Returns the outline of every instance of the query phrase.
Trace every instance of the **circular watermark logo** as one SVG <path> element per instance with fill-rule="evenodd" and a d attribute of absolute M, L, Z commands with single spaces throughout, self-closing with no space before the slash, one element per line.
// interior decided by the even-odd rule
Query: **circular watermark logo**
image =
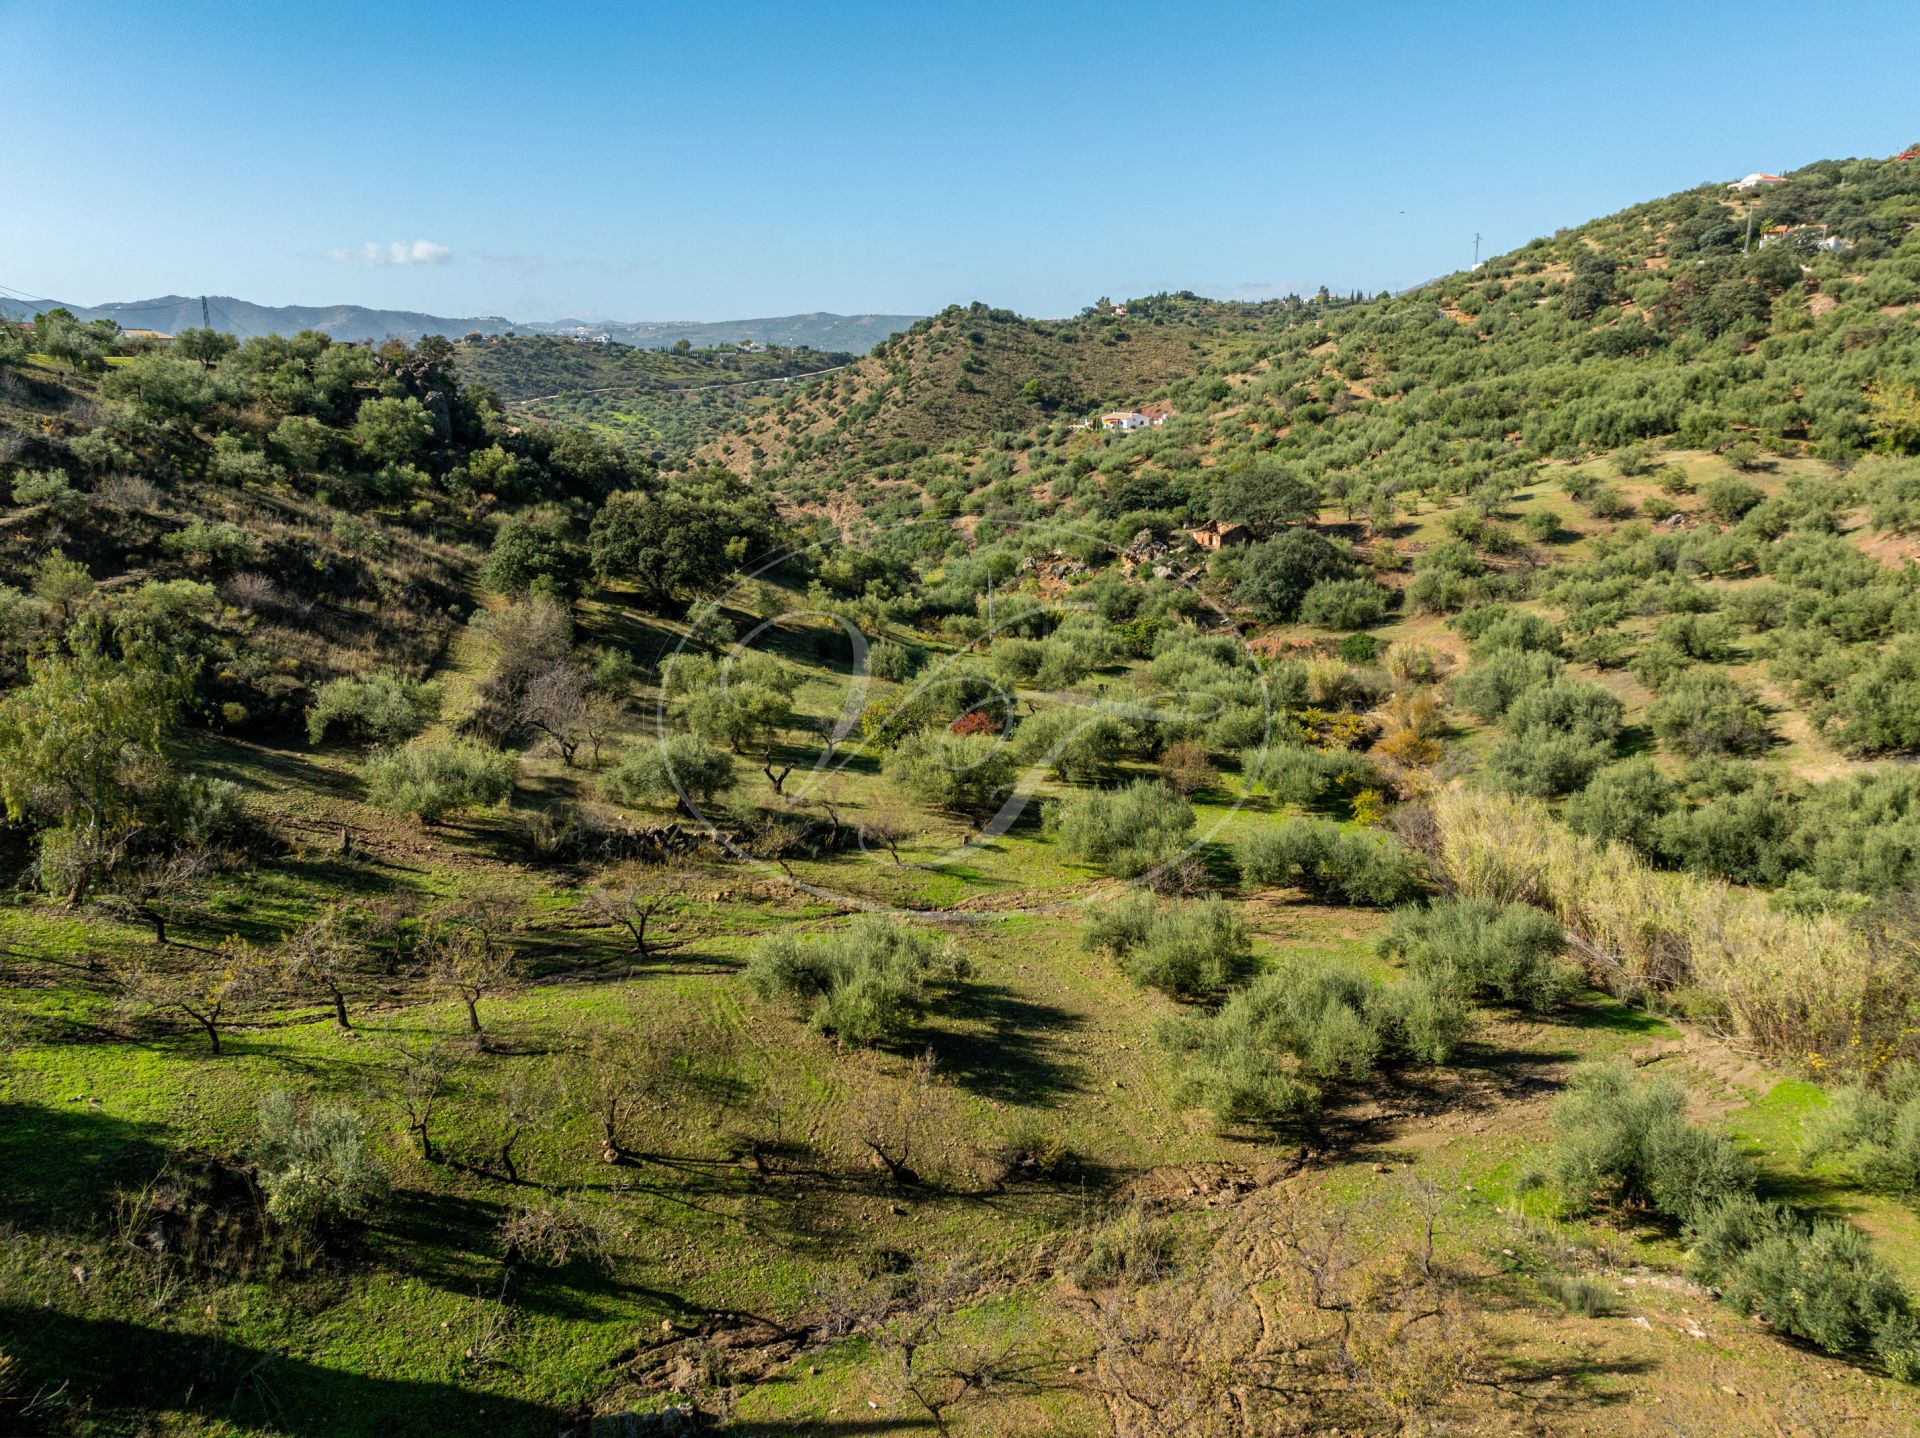
<path fill-rule="evenodd" d="M 1178 887 L 1248 801 L 1246 784 L 1210 794 L 1199 821 L 1144 871 L 1085 892 L 1044 894 L 982 910 L 909 908 L 829 883 L 812 864 L 807 878 L 782 859 L 761 857 L 740 830 L 740 813 L 714 803 L 669 744 L 697 714 L 764 769 L 770 787 L 758 809 L 790 818 L 821 817 L 849 849 L 929 872 L 970 872 L 1006 837 L 1040 822 L 1042 805 L 1087 786 L 1060 782 L 1060 768 L 1089 740 L 1105 741 L 1118 725 L 1133 762 L 1118 781 L 1143 778 L 1138 761 L 1181 741 L 1204 741 L 1230 721 L 1233 735 L 1205 747 L 1254 754 L 1272 741 L 1277 710 L 1268 675 L 1228 613 L 1198 587 L 1201 563 L 1143 532 L 1123 547 L 1090 527 L 983 517 L 970 534 L 975 555 L 1002 539 L 1015 541 L 1019 559 L 982 567 L 980 581 L 958 597 L 970 602 L 934 636 L 883 619 L 884 604 L 822 592 L 795 595 L 790 578 L 816 568 L 825 545 L 801 545 L 749 563 L 690 612 L 686 630 L 661 658 L 654 741 L 684 812 L 734 859 L 801 892 L 841 906 L 910 918 L 985 919 L 1058 912 L 1093 901 L 1110 901 L 1114 884 Z M 1082 674 L 1006 677 L 1017 665 L 995 663 L 995 646 L 1080 631 L 1107 634 L 1118 651 L 1125 628 L 1077 590 L 1110 571 L 1130 585 L 1150 586 L 1193 620 L 1199 644 L 1114 655 Z M 916 805 L 908 816 L 881 806 L 872 777 L 900 745 L 911 745 L 912 763 L 942 769 L 933 791 L 965 796 L 965 803 Z M 919 663 L 884 678 L 873 673 L 874 648 L 882 643 L 917 647 Z M 838 688 L 834 698 L 803 715 L 787 709 L 786 699 L 803 681 L 815 702 L 823 683 Z M 936 853 L 924 853 L 924 831 L 958 828 Z M 951 535 L 947 522 L 922 518 L 893 527 L 931 527 Z M 911 862 L 896 852 L 907 837 L 916 840 Z M 1148 626 L 1133 637 L 1178 631 Z"/>

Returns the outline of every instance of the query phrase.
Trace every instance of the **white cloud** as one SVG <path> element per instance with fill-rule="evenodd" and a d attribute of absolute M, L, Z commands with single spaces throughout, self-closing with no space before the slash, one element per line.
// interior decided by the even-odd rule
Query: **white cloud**
<path fill-rule="evenodd" d="M 399 241 L 387 243 L 369 242 L 357 249 L 338 248 L 327 252 L 327 259 L 360 263 L 374 266 L 426 264 L 441 264 L 450 260 L 454 254 L 449 246 L 422 239 L 409 242 Z"/>

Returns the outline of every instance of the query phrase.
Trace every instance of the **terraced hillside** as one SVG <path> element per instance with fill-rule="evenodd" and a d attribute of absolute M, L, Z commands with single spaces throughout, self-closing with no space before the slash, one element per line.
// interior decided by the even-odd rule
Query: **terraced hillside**
<path fill-rule="evenodd" d="M 992 435 L 1023 431 L 1056 418 L 1066 422 L 1186 376 L 1219 355 L 1233 335 L 1259 331 L 1283 313 L 1279 305 L 1231 305 L 1181 295 L 1136 301 L 1119 314 L 1112 305 L 1097 306 L 1073 321 L 1035 321 L 979 304 L 950 307 L 882 345 L 849 370 L 776 404 L 702 450 L 699 458 L 760 475 L 793 496 L 824 494 L 850 479 L 888 471 L 955 444 L 979 444 Z"/>
<path fill-rule="evenodd" d="M 455 364 L 467 382 L 491 387 L 517 416 L 587 428 L 607 440 L 648 453 L 660 462 L 679 462 L 715 435 L 734 428 L 810 377 L 843 369 L 855 356 L 800 347 L 745 350 L 733 345 L 701 350 L 676 350 L 522 335 L 462 341 L 455 349 Z"/>

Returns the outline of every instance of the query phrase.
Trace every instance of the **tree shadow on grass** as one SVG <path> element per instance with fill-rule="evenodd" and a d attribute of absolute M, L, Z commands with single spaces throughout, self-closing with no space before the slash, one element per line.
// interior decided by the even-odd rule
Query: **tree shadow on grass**
<path fill-rule="evenodd" d="M 0 1215 L 24 1227 L 51 1229 L 84 1224 L 114 1187 L 144 1184 L 164 1169 L 173 1154 L 159 1126 L 114 1117 L 77 1104 L 59 1107 L 29 1103 L 0 1103 Z"/>
<path fill-rule="evenodd" d="M 302 754 L 233 738 L 210 736 L 194 747 L 195 768 L 208 776 L 228 780 L 247 790 L 258 792 L 281 792 L 288 789 L 314 791 L 338 798 L 358 798 L 360 793 L 359 781 L 351 774 L 314 761 Z M 347 746 L 329 746 L 344 750 Z"/>
<path fill-rule="evenodd" d="M 0 1340 L 18 1363 L 13 1386 L 25 1394 L 63 1390 L 60 1400 L 86 1410 L 95 1422 L 118 1413 L 146 1432 L 144 1419 L 166 1413 L 189 1414 L 204 1422 L 306 1438 L 361 1434 L 390 1438 L 435 1438 L 448 1433 L 485 1433 L 496 1438 L 551 1438 L 565 1415 L 549 1405 L 450 1383 L 360 1375 L 213 1335 L 176 1333 L 131 1322 L 7 1306 L 0 1308 Z"/>
<path fill-rule="evenodd" d="M 630 1313 L 642 1302 L 675 1312 L 685 1307 L 677 1295 L 631 1283 L 579 1257 L 555 1268 L 522 1263 L 509 1269 L 503 1262 L 504 1243 L 498 1236 L 499 1225 L 511 1212 L 512 1204 L 467 1196 L 408 1190 L 381 1220 L 379 1232 L 367 1235 L 366 1252 L 391 1270 L 453 1294 L 490 1297 L 505 1293 L 516 1308 L 574 1322 L 609 1321 Z"/>
<path fill-rule="evenodd" d="M 1079 1017 L 1053 1005 L 1026 999 L 998 983 L 965 983 L 942 1008 L 944 1017 L 985 1027 L 986 1033 L 941 1032 L 930 1040 L 940 1071 L 973 1094 L 998 1100 L 1034 1103 L 1057 1099 L 1080 1089 L 1078 1069 L 1055 1056 L 1059 1037 L 1083 1024 Z"/>

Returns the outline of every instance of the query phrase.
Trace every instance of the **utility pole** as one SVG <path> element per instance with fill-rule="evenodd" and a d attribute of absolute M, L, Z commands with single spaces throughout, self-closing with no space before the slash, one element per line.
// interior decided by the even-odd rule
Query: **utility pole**
<path fill-rule="evenodd" d="M 1479 263 L 1479 256 L 1482 237 L 1480 232 L 1476 232 L 1474 238 L 1474 268 L 1478 269 Z"/>
<path fill-rule="evenodd" d="M 203 328 L 211 329 L 211 324 L 207 297 L 204 294 L 200 297 L 201 301 Z"/>

